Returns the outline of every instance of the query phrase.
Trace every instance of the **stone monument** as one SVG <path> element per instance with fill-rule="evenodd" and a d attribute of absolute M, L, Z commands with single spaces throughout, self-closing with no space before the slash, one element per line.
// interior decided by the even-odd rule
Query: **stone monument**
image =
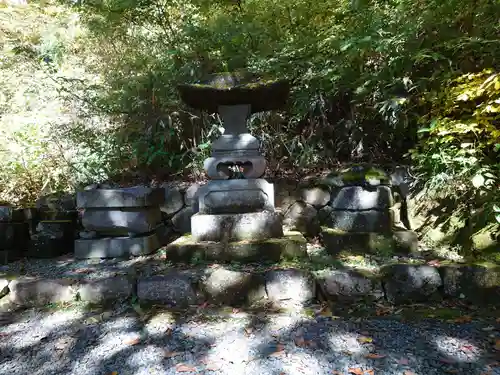
<path fill-rule="evenodd" d="M 274 207 L 274 186 L 262 178 L 266 169 L 266 161 L 260 152 L 260 141 L 248 131 L 246 123 L 249 116 L 253 113 L 278 109 L 285 105 L 289 92 L 289 82 L 281 80 L 265 81 L 251 74 L 239 73 L 222 73 L 212 75 L 200 83 L 194 84 L 185 84 L 178 87 L 182 100 L 193 108 L 219 114 L 223 121 L 224 133 L 212 145 L 212 156 L 205 160 L 204 167 L 210 181 L 200 189 L 198 194 L 199 210 L 191 219 L 191 234 L 194 241 L 228 242 L 246 240 L 263 240 L 283 237 L 282 220 Z"/>

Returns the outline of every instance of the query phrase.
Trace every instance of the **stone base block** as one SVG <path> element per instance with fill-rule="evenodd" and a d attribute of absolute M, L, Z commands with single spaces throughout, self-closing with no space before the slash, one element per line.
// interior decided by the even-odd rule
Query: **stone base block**
<path fill-rule="evenodd" d="M 113 237 L 93 239 L 79 239 L 75 241 L 75 257 L 79 259 L 100 258 L 117 258 L 133 256 L 138 256 L 150 254 L 166 244 L 170 238 L 171 233 L 169 229 L 165 227 L 161 227 L 153 233 L 147 235 L 135 237 Z"/>
<path fill-rule="evenodd" d="M 198 213 L 191 217 L 191 232 L 192 236 L 195 241 L 230 241 L 253 240 L 263 240 L 271 238 L 279 238 L 283 236 L 282 220 L 280 216 L 277 212 L 269 211 L 240 214 L 230 214 L 210 215 Z"/>
<path fill-rule="evenodd" d="M 369 302 L 379 300 L 384 297 L 381 281 L 374 275 L 367 272 L 361 272 L 356 270 L 342 269 L 338 269 L 332 270 L 326 270 L 318 271 L 316 275 L 318 286 L 324 295 L 328 300 L 343 303 L 351 303 L 360 301 Z"/>
<path fill-rule="evenodd" d="M 225 243 L 217 242 L 198 242 L 191 236 L 184 236 L 171 243 L 166 246 L 167 260 L 177 262 L 189 262 L 193 260 L 201 260 L 225 262 L 237 261 L 242 262 L 271 261 L 276 262 L 282 259 L 307 258 L 307 243 L 303 235 L 298 232 L 286 232 L 282 238 L 275 238 L 257 241 L 242 241 Z"/>
<path fill-rule="evenodd" d="M 147 233 L 152 231 L 163 220 L 159 206 L 150 208 L 104 209 L 86 209 L 82 215 L 82 225 L 86 230 L 106 233 L 112 231 L 120 231 L 134 233 Z"/>
<path fill-rule="evenodd" d="M 345 232 L 323 227 L 321 233 L 321 238 L 324 246 L 330 254 L 335 255 L 343 251 L 355 252 L 364 254 L 367 253 L 384 253 L 388 254 L 395 253 L 414 253 L 418 251 L 418 238 L 415 232 L 411 231 L 400 231 L 384 234 L 371 232 L 355 233 Z"/>
<path fill-rule="evenodd" d="M 198 190 L 199 202 L 199 212 L 206 214 L 229 214 L 250 213 L 263 210 L 274 211 L 274 185 L 263 179 L 234 179 L 230 180 L 212 180 Z"/>
<path fill-rule="evenodd" d="M 359 211 L 337 210 L 332 210 L 325 220 L 325 224 L 329 227 L 335 229 L 348 232 L 374 232 L 383 233 L 390 232 L 392 228 L 394 220 L 393 219 L 393 213 L 389 210 L 383 211 L 373 210 Z"/>

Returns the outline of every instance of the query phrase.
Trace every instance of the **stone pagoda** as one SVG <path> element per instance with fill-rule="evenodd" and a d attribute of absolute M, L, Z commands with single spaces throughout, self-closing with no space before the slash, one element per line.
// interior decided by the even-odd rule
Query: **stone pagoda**
<path fill-rule="evenodd" d="M 250 74 L 223 73 L 212 75 L 201 83 L 180 85 L 179 90 L 182 100 L 191 107 L 213 113 L 217 112 L 223 120 L 224 132 L 212 145 L 212 155 L 204 162 L 204 169 L 211 180 L 198 191 L 199 212 L 191 217 L 191 234 L 194 241 L 228 242 L 246 240 L 261 240 L 283 237 L 282 221 L 274 206 L 274 186 L 262 178 L 266 168 L 266 161 L 260 150 L 260 141 L 249 132 L 246 124 L 249 116 L 253 113 L 277 109 L 281 108 L 286 102 L 289 92 L 289 85 L 287 81 L 264 81 Z"/>

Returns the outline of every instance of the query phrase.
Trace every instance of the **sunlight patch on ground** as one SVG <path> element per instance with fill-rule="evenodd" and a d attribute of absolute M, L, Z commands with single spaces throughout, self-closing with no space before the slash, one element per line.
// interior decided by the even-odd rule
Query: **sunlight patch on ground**
<path fill-rule="evenodd" d="M 459 338 L 448 336 L 438 336 L 434 338 L 434 342 L 438 350 L 442 352 L 446 356 L 456 361 L 465 362 L 475 362 L 479 360 L 482 354 L 482 350 L 470 342 Z"/>
<path fill-rule="evenodd" d="M 339 333 L 331 332 L 327 337 L 327 341 L 330 348 L 334 351 L 339 352 L 343 352 L 353 354 L 360 354 L 365 352 L 366 348 L 360 343 L 359 339 L 359 335 L 352 333 Z"/>

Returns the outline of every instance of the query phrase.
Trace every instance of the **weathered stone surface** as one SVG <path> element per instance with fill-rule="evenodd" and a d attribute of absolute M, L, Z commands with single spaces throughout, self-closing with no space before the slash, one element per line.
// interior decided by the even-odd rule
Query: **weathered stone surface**
<path fill-rule="evenodd" d="M 75 241 L 75 246 L 74 251 L 76 259 L 103 258 L 118 258 L 132 256 L 139 256 L 153 253 L 168 242 L 172 234 L 170 228 L 163 226 L 159 226 L 154 232 L 147 235 L 135 237 L 113 237 L 90 239 L 79 239 Z"/>
<path fill-rule="evenodd" d="M 351 232 L 374 232 L 385 233 L 391 231 L 393 223 L 392 213 L 388 211 L 369 210 L 365 211 L 347 211 L 333 210 L 327 218 L 326 217 L 325 223 L 328 227 L 339 230 Z"/>
<path fill-rule="evenodd" d="M 423 265 L 394 264 L 386 266 L 381 269 L 383 284 L 388 301 L 395 304 L 411 303 L 432 301 L 440 298 L 439 289 L 442 285 L 442 280 L 437 268 L 431 266 Z"/>
<path fill-rule="evenodd" d="M 291 206 L 285 214 L 283 225 L 289 230 L 297 230 L 305 234 L 310 236 L 314 236 L 318 233 L 320 228 L 317 210 L 314 207 L 303 202 L 296 202 Z"/>
<path fill-rule="evenodd" d="M 163 204 L 165 200 L 165 192 L 163 188 L 152 188 L 141 186 L 137 186 L 133 187 L 116 189 L 96 189 L 81 191 L 77 193 L 77 206 L 80 208 L 120 208 L 129 207 L 157 207 Z"/>
<path fill-rule="evenodd" d="M 307 243 L 305 238 L 299 232 L 286 232 L 282 238 L 274 238 L 261 241 L 244 241 L 224 243 L 218 242 L 195 242 L 191 236 L 183 236 L 167 245 L 165 249 L 168 261 L 182 261 L 187 262 L 203 259 L 213 261 L 229 262 L 233 261 L 244 262 L 269 261 L 278 261 L 281 259 L 298 259 L 307 257 Z"/>
<path fill-rule="evenodd" d="M 274 270 L 266 272 L 265 276 L 266 284 L 266 290 L 268 298 L 273 301 L 278 302 L 306 304 L 314 300 L 316 293 L 316 284 L 313 275 L 307 271 L 295 269 L 286 269 L 282 270 Z"/>
<path fill-rule="evenodd" d="M 94 239 L 99 237 L 97 232 L 95 231 L 80 231 L 79 233 L 79 237 L 82 239 Z"/>
<path fill-rule="evenodd" d="M 191 233 L 194 240 L 201 241 L 229 241 L 252 240 L 262 240 L 270 238 L 278 238 L 283 236 L 282 220 L 278 213 L 273 211 L 263 211 L 258 212 L 239 214 L 217 215 L 208 215 L 197 213 L 191 217 Z"/>
<path fill-rule="evenodd" d="M 395 244 L 391 234 L 384 234 L 369 232 L 356 232 L 358 233 L 346 232 L 323 227 L 321 231 L 321 240 L 327 251 L 332 255 L 336 255 L 342 251 L 365 254 L 368 253 L 381 253 L 389 255 L 395 251 Z"/>
<path fill-rule="evenodd" d="M 223 268 L 216 268 L 211 271 L 208 276 L 203 278 L 201 282 L 201 288 L 207 300 L 216 303 L 228 305 L 240 305 L 246 303 L 252 303 L 260 296 L 261 299 L 265 297 L 265 289 L 263 279 L 258 276 L 248 272 L 235 271 Z"/>
<path fill-rule="evenodd" d="M 87 230 L 92 231 L 103 232 L 117 230 L 132 233 L 147 233 L 153 231 L 162 220 L 160 207 L 152 207 L 152 208 L 112 210 L 92 209 L 86 209 L 82 215 L 82 226 Z"/>
<path fill-rule="evenodd" d="M 194 208 L 191 206 L 186 206 L 174 215 L 171 220 L 173 226 L 176 231 L 182 234 L 191 233 L 191 218 L 195 212 Z"/>
<path fill-rule="evenodd" d="M 199 212 L 209 214 L 242 213 L 253 212 L 261 210 L 274 210 L 274 186 L 263 179 L 235 179 L 231 180 L 221 180 L 211 181 L 198 190 L 199 198 Z"/>
<path fill-rule="evenodd" d="M 329 270 L 318 273 L 316 277 L 319 286 L 326 297 L 333 300 L 341 302 L 352 302 L 361 300 L 366 301 L 371 301 L 378 300 L 384 297 L 381 281 L 373 275 L 369 275 L 353 270 Z"/>
<path fill-rule="evenodd" d="M 461 297 L 470 302 L 480 304 L 500 304 L 500 266 L 486 264 L 484 265 L 450 265 L 440 267 L 439 271 L 442 277 L 443 283 L 443 291 L 445 296 L 454 298 Z"/>
<path fill-rule="evenodd" d="M 133 288 L 133 284 L 131 280 L 125 276 L 116 276 L 103 279 L 84 282 L 79 286 L 78 291 L 79 298 L 81 301 L 93 303 L 100 303 L 108 301 L 122 300 L 129 298 L 132 294 Z"/>
<path fill-rule="evenodd" d="M 160 206 L 161 211 L 168 215 L 172 215 L 176 213 L 182 209 L 184 205 L 184 199 L 181 192 L 178 188 L 174 187 L 163 186 L 165 193 L 165 197 L 164 201 Z"/>
<path fill-rule="evenodd" d="M 186 206 L 191 206 L 195 204 L 198 204 L 198 192 L 202 185 L 195 183 L 196 184 L 192 184 L 188 189 L 187 188 L 184 194 L 184 202 Z"/>
<path fill-rule="evenodd" d="M 366 188 L 359 186 L 350 186 L 339 189 L 336 189 L 332 192 L 330 205 L 336 210 L 388 210 L 393 204 L 392 192 L 388 186 L 379 186 L 372 190 L 367 190 Z"/>
<path fill-rule="evenodd" d="M 9 299 L 15 304 L 23 306 L 38 306 L 50 303 L 70 302 L 76 300 L 77 290 L 78 289 L 72 281 L 64 279 L 50 279 L 28 278 L 20 278 L 10 282 L 9 287 Z"/>
<path fill-rule="evenodd" d="M 2 298 L 9 293 L 9 280 L 2 278 L 0 278 L 0 298 Z"/>
<path fill-rule="evenodd" d="M 46 221 L 65 220 L 76 221 L 78 218 L 78 211 L 74 210 L 68 211 L 63 211 L 59 210 L 59 211 L 44 209 L 39 209 L 38 212 L 38 219 L 41 220 Z"/>
<path fill-rule="evenodd" d="M 400 230 L 393 233 L 393 237 L 395 245 L 395 251 L 402 253 L 417 253 L 419 250 L 419 242 L 417 233 L 413 231 L 409 230 Z"/>
<path fill-rule="evenodd" d="M 301 197 L 304 202 L 313 206 L 319 209 L 327 205 L 331 198 L 330 191 L 324 188 L 318 187 L 312 187 L 308 188 L 302 189 L 301 193 Z"/>
<path fill-rule="evenodd" d="M 140 278 L 137 284 L 137 295 L 140 302 L 149 302 L 163 304 L 171 306 L 185 306 L 197 303 L 198 299 L 193 284 L 197 281 L 192 279 L 190 274 L 173 271 L 163 275 L 158 275 Z"/>

